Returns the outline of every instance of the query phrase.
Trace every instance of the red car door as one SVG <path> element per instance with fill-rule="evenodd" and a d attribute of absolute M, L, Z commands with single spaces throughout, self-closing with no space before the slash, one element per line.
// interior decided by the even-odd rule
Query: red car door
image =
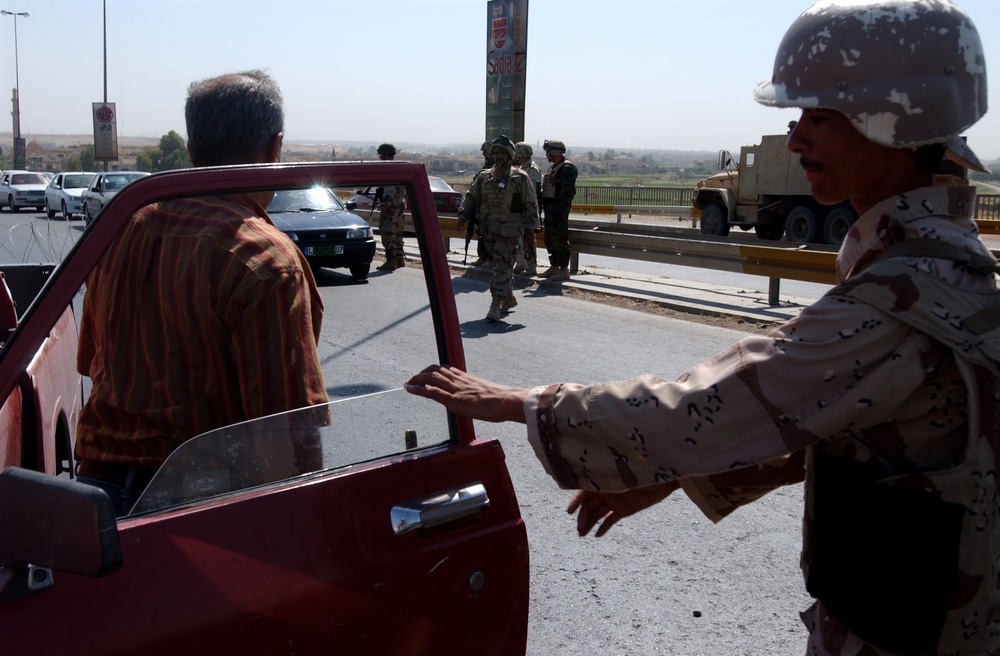
<path fill-rule="evenodd" d="M 5 654 L 390 654 L 525 653 L 528 600 L 528 556 L 526 535 L 499 443 L 475 441 L 472 424 L 397 388 L 226 427 L 189 440 L 164 464 L 130 516 L 114 523 L 121 552 L 121 568 L 97 578 L 59 570 L 59 557 L 48 555 L 50 571 L 30 568 L 23 555 L 0 564 L 0 643 Z M 344 188 L 384 184 L 408 185 L 428 297 L 427 346 L 440 362 L 465 367 L 450 276 L 423 165 L 387 163 L 239 167 L 156 174 L 120 192 L 52 276 L 35 305 L 0 352 L 0 400 L 17 393 L 17 381 L 48 332 L 74 298 L 100 253 L 135 210 L 160 198 L 246 190 L 299 188 L 319 184 Z M 0 513 L 0 541 L 18 543 L 37 519 L 8 520 Z M 305 440 L 323 455 L 308 468 L 293 466 L 291 454 Z M 0 490 L 0 507 L 31 506 L 39 495 Z M 45 525 L 64 549 L 77 538 L 71 525 L 63 532 Z"/>

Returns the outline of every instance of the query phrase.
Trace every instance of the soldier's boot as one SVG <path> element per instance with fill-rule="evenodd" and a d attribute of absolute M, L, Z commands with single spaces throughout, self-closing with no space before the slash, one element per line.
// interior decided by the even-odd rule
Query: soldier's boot
<path fill-rule="evenodd" d="M 387 258 L 385 262 L 377 267 L 376 266 L 377 270 L 382 271 L 388 271 L 390 272 L 397 268 L 395 258 Z"/>
<path fill-rule="evenodd" d="M 503 314 L 509 312 L 512 308 L 518 305 L 518 301 L 516 297 L 512 291 L 500 302 L 500 310 Z"/>
<path fill-rule="evenodd" d="M 395 268 L 405 268 L 406 262 L 405 256 L 399 255 L 394 258 Z"/>
<path fill-rule="evenodd" d="M 550 281 L 565 281 L 570 279 L 570 274 L 567 267 L 559 267 L 552 275 L 548 277 Z"/>
<path fill-rule="evenodd" d="M 482 266 L 486 263 L 487 259 L 483 257 L 478 257 L 471 265 L 471 266 L 476 267 Z"/>
<path fill-rule="evenodd" d="M 518 251 L 515 264 L 514 263 L 513 272 L 516 276 L 526 271 L 527 265 L 523 252 Z"/>
<path fill-rule="evenodd" d="M 501 316 L 501 306 L 503 299 L 498 296 L 494 296 L 489 310 L 485 318 L 490 321 L 499 321 Z"/>
<path fill-rule="evenodd" d="M 494 265 L 494 262 L 492 258 L 489 258 L 484 260 L 480 266 L 484 268 L 492 270 Z"/>
<path fill-rule="evenodd" d="M 538 278 L 549 278 L 555 274 L 560 268 L 555 266 L 551 266 L 539 275 L 538 273 Z"/>

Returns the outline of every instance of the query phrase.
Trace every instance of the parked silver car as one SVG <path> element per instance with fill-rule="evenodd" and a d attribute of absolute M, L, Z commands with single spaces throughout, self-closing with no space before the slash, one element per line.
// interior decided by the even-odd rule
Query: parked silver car
<path fill-rule="evenodd" d="M 41 212 L 45 203 L 45 191 L 50 181 L 40 173 L 20 170 L 4 171 L 0 179 L 0 202 L 13 212 L 17 212 L 23 207 L 34 207 Z"/>
<path fill-rule="evenodd" d="M 81 210 L 84 221 L 88 223 L 95 218 L 109 200 L 129 183 L 136 179 L 150 175 L 148 172 L 136 171 L 115 171 L 95 175 L 81 195 Z"/>
<path fill-rule="evenodd" d="M 45 191 L 45 210 L 48 218 L 53 218 L 57 211 L 61 211 L 64 218 L 69 221 L 74 214 L 82 217 L 82 212 L 81 194 L 87 189 L 90 182 L 97 174 L 96 172 L 63 172 L 54 176 Z"/>

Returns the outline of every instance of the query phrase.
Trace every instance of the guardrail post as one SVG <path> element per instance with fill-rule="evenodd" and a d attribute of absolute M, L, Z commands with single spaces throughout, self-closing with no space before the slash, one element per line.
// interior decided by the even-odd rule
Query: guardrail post
<path fill-rule="evenodd" d="M 579 253 L 572 251 L 571 254 L 569 270 L 571 275 L 577 275 L 579 271 Z"/>
<path fill-rule="evenodd" d="M 768 302 L 770 306 L 775 307 L 780 304 L 779 299 L 780 278 L 771 277 L 769 280 Z"/>

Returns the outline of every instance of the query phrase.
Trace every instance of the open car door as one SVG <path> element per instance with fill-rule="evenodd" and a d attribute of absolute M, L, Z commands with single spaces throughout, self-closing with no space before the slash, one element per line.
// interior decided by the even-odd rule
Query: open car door
<path fill-rule="evenodd" d="M 528 550 L 525 531 L 500 444 L 475 440 L 472 422 L 401 390 L 402 372 L 374 370 L 364 349 L 380 348 L 364 327 L 336 332 L 336 355 L 323 367 L 332 402 L 221 428 L 188 440 L 165 462 L 129 516 L 113 519 L 94 489 L 63 477 L 11 470 L 0 478 L 0 627 L 4 654 L 460 654 L 524 654 L 528 608 Z M 0 351 L 0 401 L 17 399 L 19 378 L 68 305 L 78 302 L 87 275 L 135 210 L 162 199 L 268 189 L 297 189 L 320 185 L 345 189 L 390 184 L 407 186 L 427 296 L 407 299 L 369 294 L 375 328 L 406 323 L 412 331 L 405 346 L 439 362 L 465 368 L 449 269 L 424 166 L 399 162 L 370 163 L 249 166 L 170 172 L 143 178 L 120 192 L 84 233 Z"/>

